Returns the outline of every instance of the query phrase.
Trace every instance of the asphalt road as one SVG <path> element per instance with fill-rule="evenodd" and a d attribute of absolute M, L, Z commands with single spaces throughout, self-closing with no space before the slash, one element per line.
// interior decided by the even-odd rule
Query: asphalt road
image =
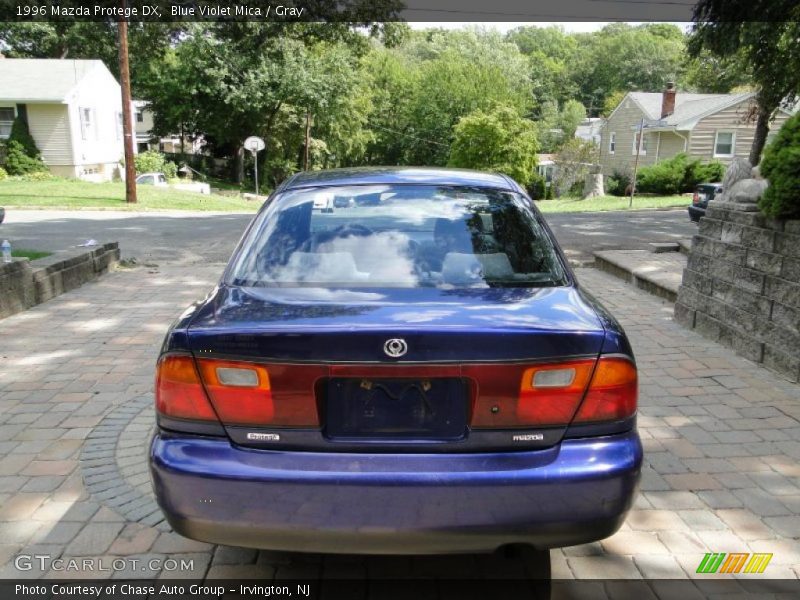
<path fill-rule="evenodd" d="M 252 218 L 253 214 L 165 212 L 140 213 L 116 211 L 28 211 L 11 209 L 7 211 L 5 222 L 0 227 L 0 239 L 10 239 L 13 248 L 54 251 L 77 245 L 91 238 L 100 242 L 119 241 L 123 259 L 134 257 L 140 262 L 180 264 L 184 265 L 226 262 L 245 228 Z M 573 262 L 591 262 L 593 250 L 647 248 L 647 243 L 670 241 L 692 237 L 698 228 L 688 220 L 685 209 L 664 211 L 654 210 L 615 212 L 550 214 L 546 217 L 563 249 Z"/>
<path fill-rule="evenodd" d="M 681 239 L 690 239 L 697 233 L 697 225 L 689 220 L 686 208 L 674 210 L 613 211 L 588 213 L 566 213 L 545 215 L 560 245 L 572 262 L 585 263 L 593 261 L 593 252 L 601 250 L 624 249 L 649 249 L 648 243 L 659 242 L 676 242 Z"/>

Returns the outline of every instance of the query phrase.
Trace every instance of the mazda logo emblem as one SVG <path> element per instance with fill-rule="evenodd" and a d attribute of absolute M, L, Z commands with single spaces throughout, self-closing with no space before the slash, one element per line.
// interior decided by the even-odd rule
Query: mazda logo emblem
<path fill-rule="evenodd" d="M 384 351 L 387 356 L 395 358 L 401 357 L 407 353 L 408 347 L 405 340 L 397 338 L 387 339 L 384 345 Z"/>

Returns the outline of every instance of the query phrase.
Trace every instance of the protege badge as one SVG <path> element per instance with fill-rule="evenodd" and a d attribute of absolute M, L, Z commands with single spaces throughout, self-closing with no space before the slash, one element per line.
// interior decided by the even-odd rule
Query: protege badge
<path fill-rule="evenodd" d="M 512 441 L 518 442 L 527 441 L 543 441 L 545 435 L 538 433 L 534 434 L 516 434 L 512 436 Z"/>
<path fill-rule="evenodd" d="M 268 441 L 272 442 L 276 441 L 280 441 L 280 435 L 273 433 L 254 433 L 250 432 L 252 433 L 247 433 L 247 440 L 256 441 Z"/>

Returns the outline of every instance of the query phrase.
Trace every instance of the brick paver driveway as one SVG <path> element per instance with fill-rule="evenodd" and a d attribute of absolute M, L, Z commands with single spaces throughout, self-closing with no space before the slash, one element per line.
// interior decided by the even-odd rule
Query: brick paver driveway
<path fill-rule="evenodd" d="M 217 577 L 372 577 L 423 574 L 476 576 L 526 573 L 525 558 L 505 559 L 470 556 L 435 558 L 306 556 L 218 547 L 187 540 L 169 531 L 153 503 L 145 463 L 147 440 L 153 426 L 151 389 L 154 359 L 167 324 L 189 303 L 205 294 L 221 271 L 221 264 L 184 269 L 174 268 L 122 270 L 26 312 L 0 321 L 0 559 L 2 577 L 88 575 L 57 570 L 45 559 L 27 560 L 27 556 L 133 558 L 141 561 L 115 576 L 164 574 Z M 600 543 L 552 551 L 554 578 L 681 578 L 693 575 L 705 552 L 766 552 L 775 554 L 764 576 L 794 578 L 800 574 L 800 389 L 673 323 L 670 305 L 597 271 L 579 271 L 580 280 L 618 316 L 632 338 L 641 372 L 640 428 L 647 454 L 641 493 L 631 516 L 618 534 Z M 167 558 L 193 560 L 193 569 L 166 573 L 174 565 L 148 561 Z M 92 572 L 93 577 L 112 577 L 112 570 Z"/>

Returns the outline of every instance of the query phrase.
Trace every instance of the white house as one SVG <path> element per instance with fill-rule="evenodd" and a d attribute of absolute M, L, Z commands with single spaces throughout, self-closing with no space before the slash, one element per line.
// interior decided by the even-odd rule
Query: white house
<path fill-rule="evenodd" d="M 600 143 L 603 120 L 602 118 L 586 118 L 576 127 L 575 137 L 587 141 L 594 142 L 596 145 Z"/>
<path fill-rule="evenodd" d="M 0 60 L 0 140 L 8 137 L 14 119 L 18 117 L 25 121 L 45 163 L 53 174 L 96 181 L 109 180 L 120 173 L 119 162 L 123 155 L 122 106 L 120 85 L 101 60 L 41 59 L 4 59 Z"/>
<path fill-rule="evenodd" d="M 202 136 L 197 137 L 185 136 L 182 147 L 180 135 L 172 135 L 160 137 L 154 135 L 152 131 L 154 124 L 154 114 L 148 101 L 134 100 L 136 141 L 138 152 L 144 152 L 150 150 L 168 153 L 201 154 L 205 141 Z"/>

